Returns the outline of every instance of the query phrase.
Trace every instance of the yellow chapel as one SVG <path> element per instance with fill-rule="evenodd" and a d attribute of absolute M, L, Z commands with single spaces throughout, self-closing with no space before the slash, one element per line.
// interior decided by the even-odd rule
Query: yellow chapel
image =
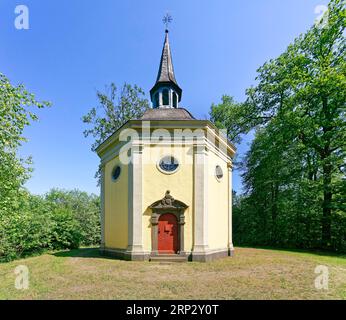
<path fill-rule="evenodd" d="M 232 239 L 232 162 L 236 149 L 223 132 L 218 130 L 211 121 L 195 119 L 189 111 L 181 106 L 182 91 L 176 80 L 173 67 L 168 30 L 166 31 L 157 80 L 150 92 L 152 108 L 146 111 L 142 118 L 128 121 L 96 149 L 101 161 L 101 235 L 102 241 L 100 250 L 104 254 L 128 260 L 173 261 L 195 261 L 206 262 L 218 258 L 232 256 L 234 251 Z"/>

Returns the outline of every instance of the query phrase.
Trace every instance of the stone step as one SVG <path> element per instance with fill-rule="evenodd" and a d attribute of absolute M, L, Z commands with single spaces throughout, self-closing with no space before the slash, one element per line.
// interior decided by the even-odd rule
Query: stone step
<path fill-rule="evenodd" d="M 153 262 L 187 262 L 188 260 L 188 256 L 173 255 L 165 254 L 161 254 L 163 255 L 154 256 L 150 257 L 150 261 Z"/>

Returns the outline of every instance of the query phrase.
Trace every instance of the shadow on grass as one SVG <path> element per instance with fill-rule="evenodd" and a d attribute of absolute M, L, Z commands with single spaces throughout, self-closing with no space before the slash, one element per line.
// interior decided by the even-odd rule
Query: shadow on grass
<path fill-rule="evenodd" d="M 252 246 L 238 245 L 237 248 L 253 249 L 272 250 L 272 251 L 297 253 L 308 254 L 324 257 L 333 257 L 346 259 L 346 253 L 338 253 L 330 251 L 318 250 L 311 249 L 309 250 L 305 249 L 289 248 L 280 248 L 269 246 Z M 100 252 L 99 248 L 82 248 L 80 249 L 66 250 L 52 253 L 53 256 L 60 257 L 67 257 L 90 258 L 94 258 L 116 260 L 124 260 L 122 259 L 111 256 L 103 255 Z"/>
<path fill-rule="evenodd" d="M 82 248 L 80 249 L 66 250 L 52 253 L 53 256 L 58 257 L 68 257 L 89 258 L 95 258 L 106 259 L 117 260 L 121 260 L 114 257 L 111 257 L 104 255 L 101 254 L 99 248 Z"/>
<path fill-rule="evenodd" d="M 343 258 L 346 259 L 346 253 L 340 253 L 332 251 L 325 250 L 319 249 L 309 249 L 289 248 L 280 247 L 268 246 L 254 246 L 238 245 L 236 246 L 240 248 L 253 249 L 257 249 L 268 250 L 279 251 L 283 252 L 285 251 L 287 252 L 309 254 L 320 256 L 329 257 Z"/>

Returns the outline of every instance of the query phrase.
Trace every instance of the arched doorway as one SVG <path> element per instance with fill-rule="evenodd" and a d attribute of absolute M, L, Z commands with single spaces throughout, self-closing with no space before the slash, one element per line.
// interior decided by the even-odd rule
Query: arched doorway
<path fill-rule="evenodd" d="M 179 250 L 178 228 L 178 224 L 177 219 L 175 215 L 171 213 L 166 213 L 159 216 L 158 227 L 158 250 L 159 254 L 176 254 Z"/>

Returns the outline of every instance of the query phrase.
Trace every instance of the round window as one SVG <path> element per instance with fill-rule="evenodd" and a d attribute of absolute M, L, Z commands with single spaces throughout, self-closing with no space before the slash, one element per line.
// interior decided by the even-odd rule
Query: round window
<path fill-rule="evenodd" d="M 177 159 L 171 156 L 165 156 L 160 160 L 158 165 L 160 170 L 166 173 L 172 173 L 176 172 L 179 167 L 179 163 Z"/>
<path fill-rule="evenodd" d="M 218 180 L 221 180 L 223 177 L 223 171 L 222 169 L 218 164 L 215 169 L 215 175 Z"/>
<path fill-rule="evenodd" d="M 117 166 L 113 169 L 112 174 L 112 180 L 115 181 L 118 179 L 121 173 L 121 169 L 120 166 Z"/>

